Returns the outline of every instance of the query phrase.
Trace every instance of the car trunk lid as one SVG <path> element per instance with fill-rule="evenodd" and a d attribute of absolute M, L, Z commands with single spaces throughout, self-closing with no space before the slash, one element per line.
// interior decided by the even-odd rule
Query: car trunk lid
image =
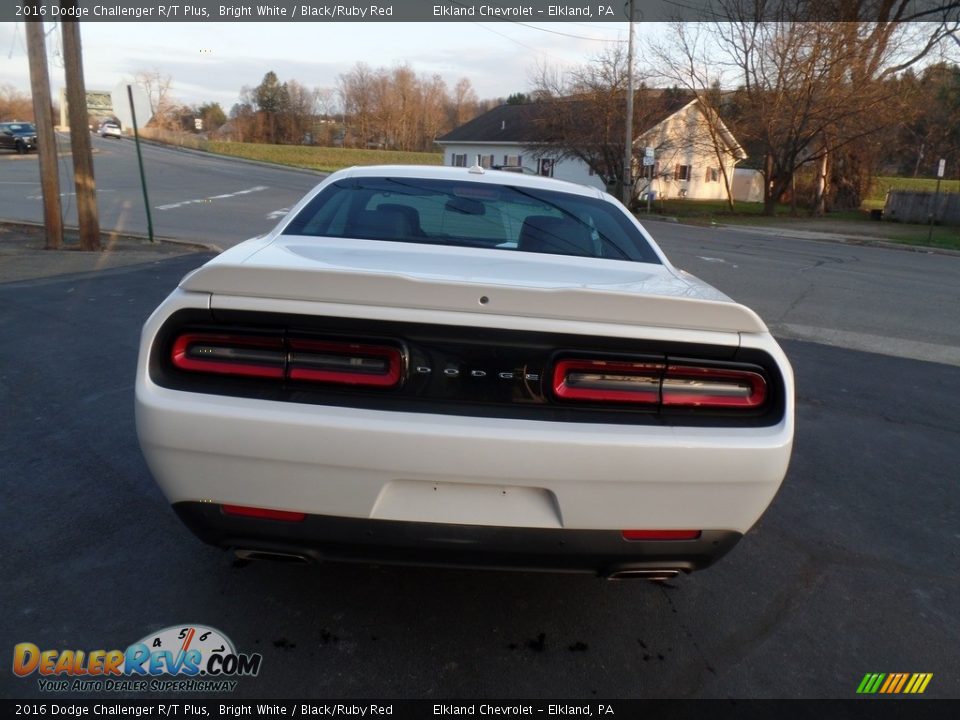
<path fill-rule="evenodd" d="M 531 317 L 726 332 L 764 332 L 767 328 L 756 314 L 691 276 L 682 276 L 666 265 L 519 252 L 509 250 L 447 247 L 440 253 L 434 245 L 292 236 L 282 236 L 270 242 L 236 246 L 185 278 L 181 284 L 182 289 L 209 293 L 219 295 Z"/>

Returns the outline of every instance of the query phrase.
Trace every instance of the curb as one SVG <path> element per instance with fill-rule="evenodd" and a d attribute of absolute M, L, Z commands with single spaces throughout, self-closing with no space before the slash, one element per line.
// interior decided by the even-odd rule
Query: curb
<path fill-rule="evenodd" d="M 683 221 L 679 217 L 648 215 L 635 215 L 638 221 L 650 220 L 682 224 L 694 227 L 727 229 L 753 234 L 822 242 L 873 247 L 919 253 L 960 257 L 960 250 L 902 243 L 863 235 L 842 235 L 804 230 L 793 230 L 781 227 L 745 226 L 712 222 L 708 225 Z"/>
<path fill-rule="evenodd" d="M 154 242 L 177 245 L 191 248 L 219 253 L 224 249 L 212 243 L 205 243 L 198 241 L 191 241 L 174 238 L 154 236 Z M 101 235 L 111 235 L 149 242 L 149 236 L 141 233 L 129 232 L 122 232 L 117 230 L 101 228 Z M 0 225 L 34 228 L 45 228 L 43 223 L 21 220 L 12 220 L 0 218 Z M 64 230 L 79 231 L 78 226 L 64 224 Z"/>
<path fill-rule="evenodd" d="M 842 244 L 866 246 L 928 254 L 933 254 L 960 257 L 960 250 L 902 243 L 870 236 L 856 235 L 842 235 L 831 233 L 823 233 L 816 231 L 799 230 L 795 231 L 788 228 L 777 227 L 763 228 L 752 226 L 741 226 L 716 223 L 711 227 L 716 227 L 741 231 L 787 238 L 809 240 L 817 242 L 830 242 Z"/>

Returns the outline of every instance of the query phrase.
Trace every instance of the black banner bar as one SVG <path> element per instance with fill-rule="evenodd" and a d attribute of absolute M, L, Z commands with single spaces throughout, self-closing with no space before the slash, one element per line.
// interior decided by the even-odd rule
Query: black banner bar
<path fill-rule="evenodd" d="M 813 720 L 891 720 L 905 718 L 912 720 L 951 720 L 960 714 L 960 701 L 923 699 L 791 700 L 508 700 L 279 700 L 196 699 L 187 695 L 163 700 L 106 699 L 102 700 L 77 699 L 0 700 L 0 710 L 4 717 L 29 718 L 99 718 L 103 717 L 152 718 L 204 718 L 210 720 L 244 717 L 259 718 L 389 718 L 393 720 L 446 718 L 548 718 L 556 720 L 583 717 L 595 718 L 654 718 L 658 720 L 721 720 L 809 718 Z"/>
<path fill-rule="evenodd" d="M 185 3 L 162 0 L 79 0 L 61 5 L 62 0 L 8 0 L 0 4 L 0 21 L 52 21 L 75 20 L 90 22 L 443 22 L 626 22 L 629 5 L 621 0 L 573 0 L 567 3 L 547 0 L 396 0 L 337 2 L 321 0 L 268 0 L 261 2 L 242 0 L 195 0 Z M 643 0 L 634 4 L 635 21 L 641 22 L 725 20 L 734 11 L 745 13 L 744 19 L 796 21 L 883 20 L 883 12 L 889 13 L 889 4 L 883 0 L 863 0 L 857 3 L 816 0 L 775 0 L 736 2 L 716 0 Z M 916 21 L 960 20 L 960 2 L 956 0 L 907 0 L 899 20 Z"/>

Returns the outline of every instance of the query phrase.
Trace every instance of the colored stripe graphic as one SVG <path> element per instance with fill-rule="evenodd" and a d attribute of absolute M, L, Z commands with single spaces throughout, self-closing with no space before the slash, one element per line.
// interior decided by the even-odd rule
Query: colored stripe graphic
<path fill-rule="evenodd" d="M 856 694 L 923 694 L 932 679 L 933 673 L 866 673 L 857 688 Z"/>
<path fill-rule="evenodd" d="M 899 679 L 899 674 L 890 674 L 885 681 L 879 691 L 881 694 L 885 694 L 889 692 L 892 685 L 894 685 Z"/>

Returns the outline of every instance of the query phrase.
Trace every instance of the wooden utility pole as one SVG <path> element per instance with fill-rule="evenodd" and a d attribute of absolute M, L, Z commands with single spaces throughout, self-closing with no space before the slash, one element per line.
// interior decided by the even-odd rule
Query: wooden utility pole
<path fill-rule="evenodd" d="M 51 96 L 44 35 L 43 22 L 25 22 L 32 97 L 35 123 L 37 131 L 41 186 L 44 206 L 45 243 L 46 249 L 59 249 L 63 241 L 63 228 L 58 169 L 57 146 L 53 123 Z"/>
<path fill-rule="evenodd" d="M 625 126 L 625 139 L 622 200 L 624 205 L 629 209 L 631 204 L 633 188 L 632 170 L 633 160 L 633 119 L 634 103 L 633 70 L 634 0 L 629 0 L 628 6 L 629 18 L 628 26 L 629 30 L 627 65 L 626 109 Z"/>
<path fill-rule="evenodd" d="M 66 84 L 66 93 L 69 116 L 70 132 L 78 215 L 80 249 L 89 251 L 101 249 L 97 201 L 84 79 L 79 24 L 76 20 L 61 20 Z M 61 7 L 71 7 L 76 5 L 76 0 L 61 0 Z"/>

